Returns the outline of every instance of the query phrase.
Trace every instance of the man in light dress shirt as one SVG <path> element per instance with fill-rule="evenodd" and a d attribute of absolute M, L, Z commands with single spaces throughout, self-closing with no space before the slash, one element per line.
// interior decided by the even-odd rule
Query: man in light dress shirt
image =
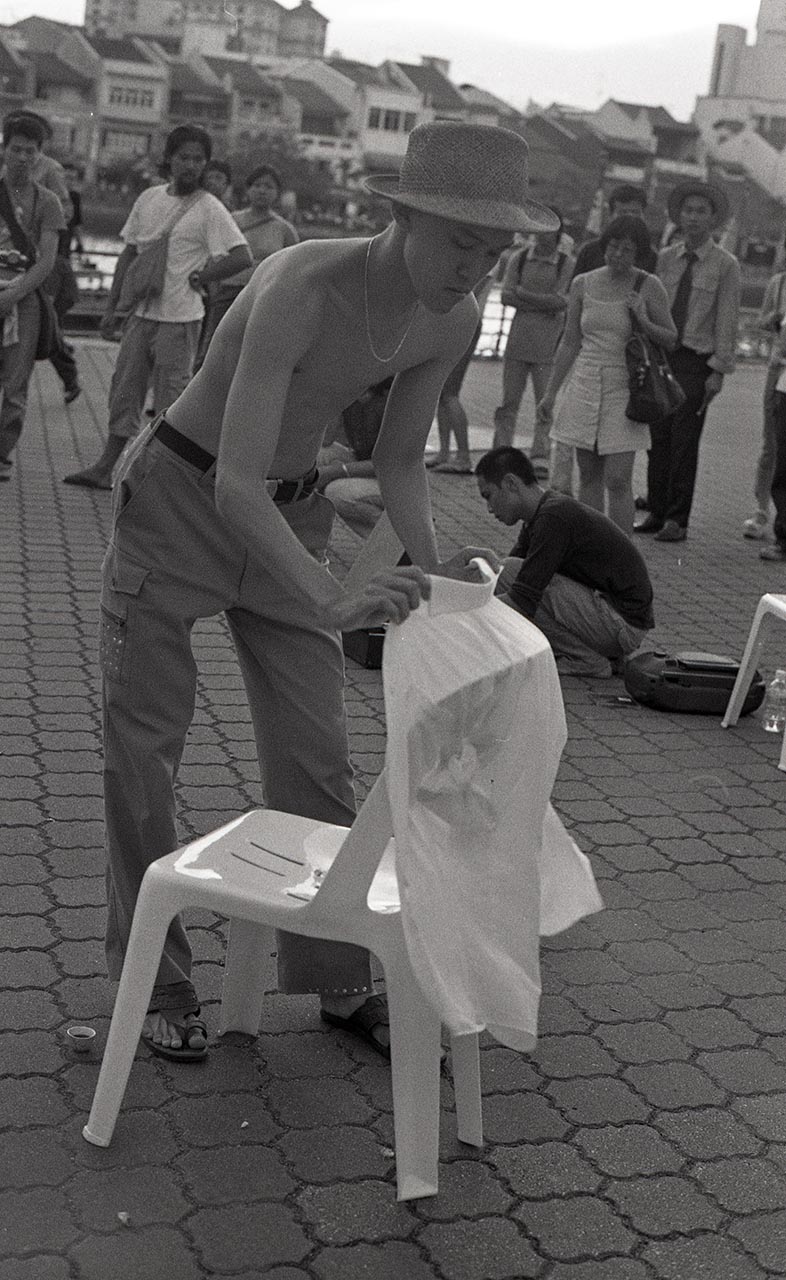
<path fill-rule="evenodd" d="M 667 205 L 670 217 L 678 227 L 682 240 L 660 251 L 657 272 L 666 289 L 679 336 L 678 346 L 669 356 L 671 367 L 687 398 L 675 415 L 651 427 L 652 442 L 648 469 L 649 515 L 635 526 L 636 533 L 653 533 L 659 542 L 685 541 L 695 485 L 701 434 L 709 404 L 722 389 L 724 375 L 734 370 L 740 295 L 740 267 L 736 258 L 713 241 L 712 232 L 722 226 L 728 217 L 728 202 L 722 189 L 699 181 L 679 184 L 672 192 Z M 688 271 L 689 290 L 679 285 Z"/>

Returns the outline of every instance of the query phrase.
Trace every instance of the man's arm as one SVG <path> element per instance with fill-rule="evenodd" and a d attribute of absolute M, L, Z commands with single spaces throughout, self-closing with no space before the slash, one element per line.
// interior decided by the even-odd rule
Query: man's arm
<path fill-rule="evenodd" d="M 0 290 L 0 314 L 6 314 L 16 304 L 43 284 L 54 268 L 58 244 L 58 231 L 51 229 L 46 229 L 41 232 L 38 248 L 38 257 L 34 265 L 8 285 Z"/>
<path fill-rule="evenodd" d="M 535 615 L 543 593 L 554 575 L 558 573 L 570 544 L 570 533 L 564 521 L 550 518 L 549 513 L 545 512 L 534 519 L 520 571 L 508 591 L 509 598 L 500 597 L 531 620 Z M 519 555 L 524 549 L 518 543 L 512 554 Z"/>
<path fill-rule="evenodd" d="M 564 331 L 555 355 L 554 363 L 546 390 L 537 408 L 540 421 L 547 422 L 551 420 L 556 395 L 568 374 L 580 351 L 582 342 L 581 325 L 584 291 L 583 277 L 575 277 L 570 288 L 566 321 Z"/>
<path fill-rule="evenodd" d="M 712 369 L 722 374 L 734 372 L 736 356 L 736 349 L 741 293 L 741 274 L 739 264 L 736 258 L 726 259 L 720 278 L 715 314 L 714 350 L 709 360 Z"/>
<path fill-rule="evenodd" d="M 211 259 L 199 270 L 192 272 L 189 278 L 189 282 L 194 289 L 198 290 L 209 284 L 214 283 L 231 276 L 253 265 L 253 259 L 249 248 L 246 244 L 236 246 L 223 255 L 215 259 Z"/>

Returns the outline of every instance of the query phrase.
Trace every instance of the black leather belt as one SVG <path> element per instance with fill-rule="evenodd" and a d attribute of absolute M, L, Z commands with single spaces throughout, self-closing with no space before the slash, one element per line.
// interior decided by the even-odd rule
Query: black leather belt
<path fill-rule="evenodd" d="M 214 464 L 217 458 L 170 425 L 162 415 L 151 433 L 166 447 L 205 474 Z M 315 488 L 319 474 L 317 469 L 313 468 L 307 475 L 296 480 L 267 479 L 268 490 L 275 503 L 284 504 L 300 500 L 308 496 Z"/>

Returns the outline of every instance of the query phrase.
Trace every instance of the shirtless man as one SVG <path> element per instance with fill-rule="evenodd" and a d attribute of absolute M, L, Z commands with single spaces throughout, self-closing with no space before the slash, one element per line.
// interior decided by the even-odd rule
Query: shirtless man
<path fill-rule="evenodd" d="M 492 267 L 517 230 L 553 226 L 553 214 L 528 200 L 526 143 L 516 134 L 493 127 L 440 122 L 413 130 L 401 175 L 369 180 L 369 188 L 394 200 L 394 221 L 375 238 L 311 241 L 283 250 L 264 261 L 217 329 L 202 369 L 169 410 L 146 429 L 127 456 L 114 491 L 114 534 L 104 563 L 101 652 L 104 679 L 105 797 L 109 867 L 107 952 L 110 976 L 119 978 L 140 882 L 148 863 L 178 847 L 173 784 L 193 712 L 196 672 L 188 636 L 194 619 L 225 613 L 234 639 L 250 703 L 266 804 L 272 807 L 349 826 L 355 811 L 345 719 L 340 631 L 403 620 L 429 591 L 429 573 L 472 576 L 473 547 L 442 564 L 434 535 L 423 455 L 442 382 L 467 346 L 478 319 L 472 288 Z M 373 458 L 386 510 L 413 564 L 380 573 L 359 594 L 350 596 L 326 569 L 325 554 L 334 511 L 316 487 L 315 459 L 327 425 L 368 386 L 396 375 Z M 319 992 L 325 1021 L 360 1035 L 387 1057 L 389 1040 L 385 1001 L 374 993 L 367 952 L 352 945 L 279 935 L 279 986 L 286 992 Z M 142 1038 L 154 1052 L 182 1060 L 205 1056 L 206 1032 L 190 977 L 191 953 L 182 922 L 172 922 Z"/>

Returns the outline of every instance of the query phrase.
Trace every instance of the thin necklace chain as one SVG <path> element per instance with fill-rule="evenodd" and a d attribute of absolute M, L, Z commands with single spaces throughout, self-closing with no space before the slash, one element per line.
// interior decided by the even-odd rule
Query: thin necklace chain
<path fill-rule="evenodd" d="M 410 319 L 400 340 L 390 355 L 384 356 L 379 353 L 374 344 L 371 332 L 370 321 L 368 287 L 368 277 L 370 256 L 372 245 L 378 237 L 374 236 L 369 241 L 365 257 L 364 272 L 364 311 L 366 332 L 369 348 L 374 358 L 379 362 L 385 364 L 390 363 L 400 351 L 409 334 L 419 306 L 416 300 Z"/>

